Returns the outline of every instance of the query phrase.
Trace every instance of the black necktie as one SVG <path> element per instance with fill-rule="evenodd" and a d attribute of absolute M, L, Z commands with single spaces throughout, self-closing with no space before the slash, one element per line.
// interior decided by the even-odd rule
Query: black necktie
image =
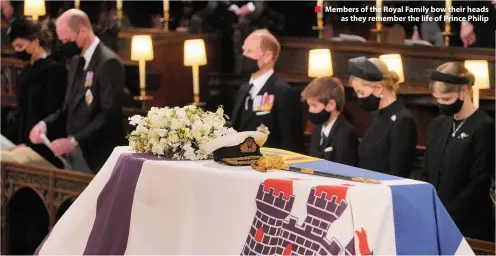
<path fill-rule="evenodd" d="M 252 99 L 251 94 L 250 92 L 253 87 L 253 84 L 250 83 L 249 85 L 249 89 L 246 91 L 248 91 L 247 94 L 245 98 L 245 110 L 247 110 L 251 108 L 252 108 L 253 104 L 253 97 Z"/>
<path fill-rule="evenodd" d="M 84 57 L 82 56 L 80 56 L 78 62 L 77 71 L 79 72 L 84 71 L 84 67 L 86 62 Z"/>

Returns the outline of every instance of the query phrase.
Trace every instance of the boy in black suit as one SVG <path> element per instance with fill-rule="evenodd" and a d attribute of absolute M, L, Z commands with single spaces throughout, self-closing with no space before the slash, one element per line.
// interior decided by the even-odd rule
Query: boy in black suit
<path fill-rule="evenodd" d="M 231 118 L 233 128 L 239 131 L 257 131 L 262 132 L 268 135 L 268 139 L 265 145 L 269 147 L 285 149 L 295 152 L 302 152 L 302 134 L 303 136 L 301 117 L 299 108 L 301 105 L 298 99 L 298 94 L 292 91 L 290 86 L 276 77 L 273 68 L 280 52 L 280 45 L 275 37 L 266 30 L 256 30 L 246 38 L 243 47 L 243 72 L 251 76 L 250 81 L 242 85 L 238 92 Z"/>
<path fill-rule="evenodd" d="M 321 77 L 313 80 L 301 93 L 302 99 L 309 105 L 308 119 L 317 126 L 313 129 L 310 148 L 310 155 L 316 157 L 339 163 L 353 166 L 357 166 L 358 158 L 357 151 L 358 141 L 355 128 L 340 114 L 344 107 L 345 103 L 344 88 L 339 79 L 328 77 Z"/>

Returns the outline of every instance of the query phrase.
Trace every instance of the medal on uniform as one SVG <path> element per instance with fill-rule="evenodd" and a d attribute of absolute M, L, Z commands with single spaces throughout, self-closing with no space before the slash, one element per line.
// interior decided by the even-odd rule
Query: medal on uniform
<path fill-rule="evenodd" d="M 270 131 L 267 126 L 266 126 L 262 123 L 258 128 L 257 126 L 257 131 L 260 132 L 261 132 L 267 135 L 267 137 L 270 133 Z"/>
<path fill-rule="evenodd" d="M 93 99 L 93 95 L 91 91 L 91 89 L 87 89 L 87 90 L 85 94 L 85 101 L 88 106 L 92 103 Z"/>
<path fill-rule="evenodd" d="M 86 78 L 85 80 L 84 87 L 87 88 L 92 86 L 93 79 L 93 75 L 94 75 L 93 71 L 88 71 L 86 74 Z"/>
<path fill-rule="evenodd" d="M 257 95 L 254 100 L 253 105 L 253 111 L 256 112 L 270 112 L 272 108 L 274 100 L 274 95 L 269 95 L 268 93 L 264 93 L 264 95 Z"/>

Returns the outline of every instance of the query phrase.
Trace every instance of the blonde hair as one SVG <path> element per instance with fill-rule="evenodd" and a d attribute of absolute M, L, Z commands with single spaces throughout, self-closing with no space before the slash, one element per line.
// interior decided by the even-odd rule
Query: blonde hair
<path fill-rule="evenodd" d="M 474 84 L 475 80 L 475 76 L 459 62 L 447 62 L 438 67 L 436 71 L 446 74 L 453 75 L 459 77 L 468 79 L 468 85 L 470 86 Z M 453 84 L 440 81 L 432 81 L 429 85 L 431 92 L 435 88 L 440 90 L 443 93 L 455 92 L 459 92 L 463 84 Z"/>
<path fill-rule="evenodd" d="M 399 79 L 399 77 L 396 72 L 392 71 L 390 71 L 386 64 L 382 61 L 377 58 L 369 58 L 368 60 L 378 68 L 378 69 L 381 73 L 383 77 L 383 81 L 374 82 L 365 80 L 361 78 L 352 76 L 350 78 L 350 82 L 354 79 L 358 79 L 363 85 L 368 86 L 382 85 L 383 86 L 387 89 L 391 91 L 395 94 L 398 86 L 397 86 Z"/>

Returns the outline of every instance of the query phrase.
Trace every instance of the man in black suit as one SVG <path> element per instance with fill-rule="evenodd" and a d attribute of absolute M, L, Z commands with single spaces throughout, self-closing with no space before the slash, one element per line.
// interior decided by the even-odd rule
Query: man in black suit
<path fill-rule="evenodd" d="M 343 164 L 352 166 L 356 166 L 358 162 L 358 155 L 357 150 L 358 144 L 358 140 L 355 128 L 341 115 L 341 111 L 344 109 L 345 101 L 344 87 L 338 78 L 321 77 L 313 80 L 302 92 L 302 99 L 305 100 L 309 107 L 308 118 L 312 123 L 316 125 L 312 133 L 310 149 L 310 155 L 316 157 Z"/>
<path fill-rule="evenodd" d="M 75 9 L 71 9 L 62 14 L 57 20 L 56 26 L 57 34 L 63 44 L 62 48 L 65 53 L 72 54 L 82 51 L 81 55 L 76 54 L 71 61 L 68 76 L 68 87 L 63 107 L 39 123 L 33 128 L 30 134 L 30 140 L 34 143 L 44 143 L 41 135 L 61 127 L 65 128 L 67 137 L 53 141 L 51 148 L 56 156 L 64 155 L 75 170 L 97 173 L 112 151 L 114 147 L 119 145 L 125 138 L 121 109 L 121 96 L 124 80 L 124 71 L 117 55 L 108 48 L 95 36 L 87 15 L 82 11 Z"/>
<path fill-rule="evenodd" d="M 243 70 L 248 74 L 252 74 L 249 83 L 243 84 L 238 92 L 233 111 L 231 116 L 233 128 L 239 131 L 259 131 L 268 134 L 268 140 L 264 146 L 284 149 L 296 152 L 301 152 L 302 148 L 302 129 L 301 114 L 299 110 L 300 103 L 297 94 L 292 91 L 289 85 L 285 83 L 276 77 L 273 69 L 280 52 L 280 45 L 276 38 L 268 30 L 256 30 L 245 39 L 243 46 L 243 59 L 244 57 Z"/>

